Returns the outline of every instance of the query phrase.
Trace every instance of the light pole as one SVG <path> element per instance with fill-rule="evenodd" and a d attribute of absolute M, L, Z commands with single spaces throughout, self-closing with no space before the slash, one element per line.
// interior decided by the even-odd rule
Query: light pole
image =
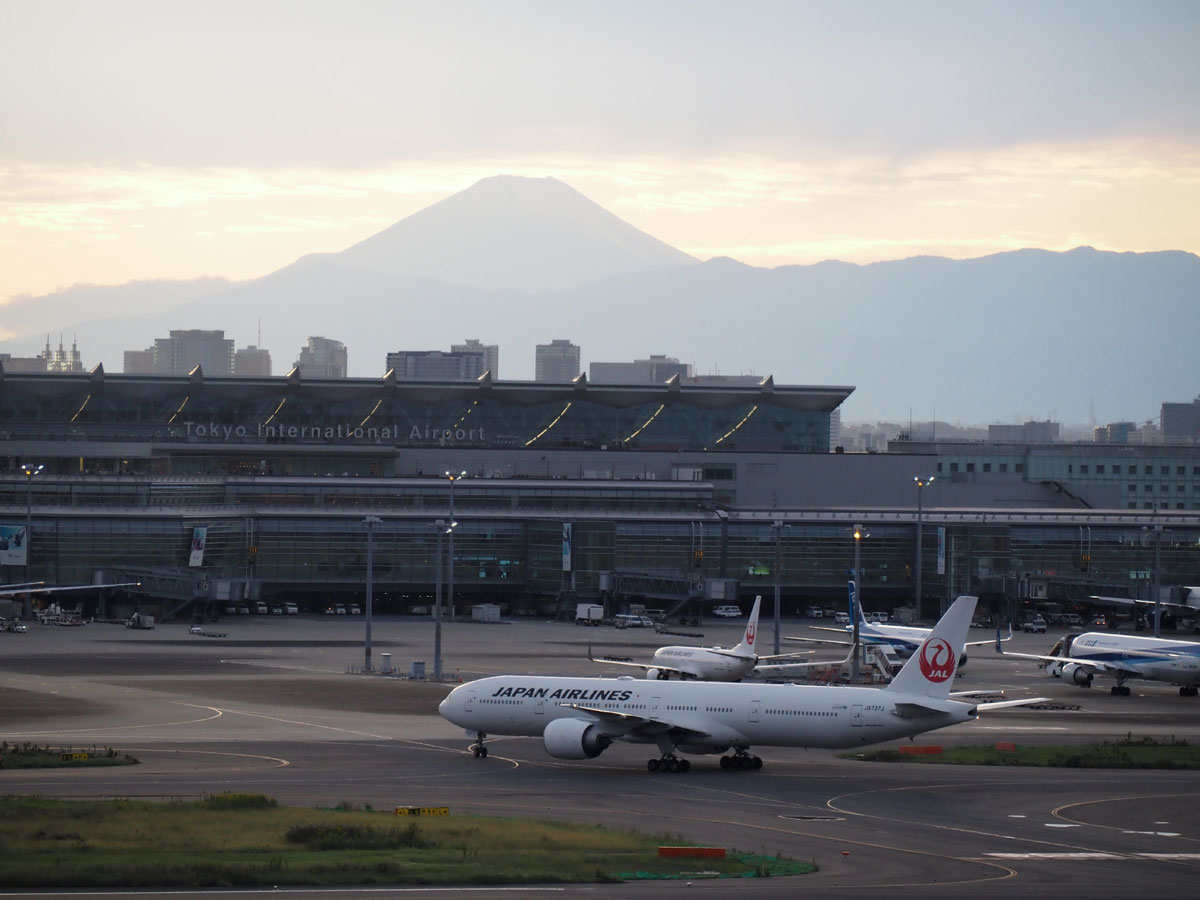
<path fill-rule="evenodd" d="M 32 528 L 31 521 L 32 499 L 32 478 L 44 471 L 44 464 L 33 464 L 27 463 L 22 465 L 22 470 L 27 478 L 27 507 L 26 524 L 24 537 L 25 555 L 25 568 L 26 578 L 31 570 L 31 548 Z M 25 617 L 32 615 L 32 602 L 29 594 L 26 594 L 22 612 Z"/>
<path fill-rule="evenodd" d="M 774 591 L 774 640 L 773 651 L 775 655 L 780 655 L 780 639 L 781 623 L 780 619 L 781 587 L 781 575 L 780 571 L 781 561 L 780 547 L 781 541 L 781 533 L 784 526 L 780 520 L 772 521 L 772 529 L 774 533 L 774 548 L 775 552 L 774 567 L 775 578 Z"/>
<path fill-rule="evenodd" d="M 445 520 L 437 519 L 435 523 L 436 535 L 435 565 L 436 579 L 434 612 L 435 622 L 434 679 L 440 681 L 442 676 L 441 643 L 441 631 L 442 617 L 441 613 L 442 597 L 443 562 L 443 534 L 452 533 L 453 521 L 448 527 Z"/>
<path fill-rule="evenodd" d="M 860 622 L 861 594 L 860 541 L 865 534 L 861 525 L 856 523 L 853 530 L 854 550 L 853 581 L 853 588 L 850 594 L 850 614 L 852 622 L 852 652 L 851 677 L 852 681 L 858 681 L 861 669 L 861 659 Z"/>
<path fill-rule="evenodd" d="M 1152 585 L 1154 606 L 1154 638 L 1161 637 L 1161 568 L 1161 539 L 1163 531 L 1163 524 L 1154 524 L 1153 529 L 1155 543 L 1154 574 Z"/>
<path fill-rule="evenodd" d="M 44 470 L 44 464 L 27 464 L 22 464 L 22 470 L 27 478 L 27 505 L 26 526 L 24 538 L 26 553 L 24 558 L 27 572 L 30 564 L 31 521 L 32 499 L 32 478 Z"/>
<path fill-rule="evenodd" d="M 381 522 L 381 518 L 374 516 L 369 516 L 364 519 L 367 532 L 365 619 L 365 644 L 364 671 L 369 672 L 373 671 L 372 660 L 372 626 L 373 604 L 373 527 Z"/>
<path fill-rule="evenodd" d="M 456 481 L 466 477 L 466 470 L 460 470 L 457 474 L 446 470 L 445 475 L 449 481 L 449 518 L 450 524 L 448 532 L 449 537 L 448 546 L 449 569 L 447 574 L 448 590 L 448 599 L 451 621 L 455 620 L 454 583 L 454 564 L 455 560 L 454 547 L 454 534 L 453 530 L 456 525 L 454 506 L 454 486 Z"/>
<path fill-rule="evenodd" d="M 915 587 L 916 615 L 919 619 L 921 613 L 922 591 L 922 491 L 925 486 L 935 481 L 935 475 L 913 477 L 918 490 L 918 497 L 916 527 L 916 552 L 915 556 L 916 572 Z"/>

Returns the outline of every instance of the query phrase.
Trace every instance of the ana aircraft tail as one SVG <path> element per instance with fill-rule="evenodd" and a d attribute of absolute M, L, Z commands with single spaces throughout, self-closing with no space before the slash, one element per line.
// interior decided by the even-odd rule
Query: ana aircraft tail
<path fill-rule="evenodd" d="M 931 631 L 919 648 L 908 660 L 886 690 L 908 695 L 943 699 L 948 697 L 959 660 L 959 653 L 965 642 L 969 625 L 978 599 L 972 595 L 959 596 Z"/>
<path fill-rule="evenodd" d="M 733 652 L 738 655 L 748 656 L 757 655 L 756 644 L 757 630 L 761 601 L 761 594 L 755 598 L 747 623 L 742 641 L 737 646 L 733 648 Z"/>
<path fill-rule="evenodd" d="M 852 580 L 848 582 L 849 601 L 849 614 L 852 624 L 857 618 L 860 628 L 860 632 L 865 628 L 869 628 L 870 623 L 867 622 L 858 595 L 856 582 Z"/>

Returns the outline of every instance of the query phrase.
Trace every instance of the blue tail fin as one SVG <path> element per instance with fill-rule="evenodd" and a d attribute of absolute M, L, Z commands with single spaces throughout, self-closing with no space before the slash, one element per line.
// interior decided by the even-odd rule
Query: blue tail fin
<path fill-rule="evenodd" d="M 848 582 L 849 598 L 849 615 L 852 624 L 857 619 L 861 630 L 864 627 L 869 625 L 865 618 L 858 596 L 858 592 L 856 582 L 852 580 Z"/>

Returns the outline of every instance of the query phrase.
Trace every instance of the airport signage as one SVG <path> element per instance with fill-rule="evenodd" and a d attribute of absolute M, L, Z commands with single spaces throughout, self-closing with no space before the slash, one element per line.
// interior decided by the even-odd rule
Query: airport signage
<path fill-rule="evenodd" d="M 258 423 L 251 425 L 235 425 L 213 421 L 209 422 L 183 422 L 186 437 L 193 440 L 240 442 L 251 440 L 271 441 L 275 440 L 407 443 L 413 445 L 484 444 L 486 430 L 482 427 L 463 428 L 448 428 L 414 425 L 406 429 L 402 426 L 296 425 L 274 425 Z"/>
<path fill-rule="evenodd" d="M 0 525 L 0 565 L 24 566 L 27 562 L 27 534 L 25 525 Z"/>

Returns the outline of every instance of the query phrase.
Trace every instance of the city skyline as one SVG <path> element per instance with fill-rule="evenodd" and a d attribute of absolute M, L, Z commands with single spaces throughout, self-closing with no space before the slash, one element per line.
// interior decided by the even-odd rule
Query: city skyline
<path fill-rule="evenodd" d="M 99 7 L 49 2 L 6 7 L 0 37 L 0 113 L 7 125 L 0 137 L 0 339 L 14 330 L 2 314 L 4 301 L 77 283 L 118 284 L 142 278 L 259 277 L 310 253 L 339 251 L 486 176 L 501 173 L 562 178 L 630 224 L 699 259 L 726 256 L 766 268 L 836 259 L 860 263 L 928 254 L 960 259 L 1020 248 L 1200 252 L 1199 62 L 1193 48 L 1200 8 L 1187 2 L 1014 4 L 888 3 L 613 3 L 602 8 L 529 2 L 435 5 L 364 2 L 347 14 L 338 4 L 117 2 Z"/>
<path fill-rule="evenodd" d="M 1053 433 L 1054 437 L 1038 439 L 1046 442 L 1096 440 L 1106 443 L 1126 443 L 1136 433 L 1138 443 L 1151 441 L 1160 428 L 1152 422 L 1117 419 L 1102 421 L 1093 414 L 1084 422 L 1056 418 L 1032 419 L 1016 414 L 1010 423 L 981 420 L 914 418 L 910 409 L 907 419 L 902 415 L 848 418 L 840 424 L 844 434 L 857 433 L 865 442 L 861 449 L 882 450 L 890 439 L 935 440 L 939 426 L 950 429 L 949 441 L 961 438 L 963 432 L 973 441 L 998 428 Z M 339 340 L 311 335 L 297 354 L 300 359 L 282 371 L 274 370 L 269 348 L 251 344 L 240 348 L 219 329 L 211 332 L 172 330 L 169 338 L 155 339 L 156 347 L 174 345 L 178 339 L 204 337 L 227 348 L 230 371 L 203 369 L 203 363 L 192 361 L 209 377 L 284 377 L 295 367 L 303 378 L 349 378 L 345 365 L 350 348 Z M 665 354 L 653 354 L 647 359 L 582 362 L 581 347 L 568 339 L 555 339 L 534 349 L 539 373 L 544 351 L 554 350 L 556 359 L 566 350 L 573 351 L 578 370 L 596 384 L 654 384 L 641 376 L 655 371 L 655 362 L 672 370 L 687 371 L 686 383 L 745 384 L 752 378 L 766 379 L 770 374 L 707 373 L 696 371 L 691 363 Z M 469 337 L 447 351 L 439 348 L 390 352 L 384 366 L 385 375 L 392 357 L 432 355 L 441 359 L 470 351 L 498 362 L 501 346 Z M 48 339 L 44 353 L 48 372 L 80 372 L 87 368 L 81 364 L 84 355 L 74 340 L 69 353 L 62 348 L 52 350 Z M 155 374 L 155 349 L 125 351 L 125 374 Z M 415 370 L 407 376 L 397 371 L 400 380 L 473 381 L 481 371 L 471 370 L 468 377 L 446 377 L 444 365 Z M 1194 406 L 1200 402 L 1200 396 L 1193 401 L 1189 398 L 1162 399 L 1162 406 Z M 0 365 L 8 362 L 10 371 L 34 371 L 24 366 L 31 360 L 6 360 L 0 355 Z M 191 362 L 172 371 L 160 370 L 157 374 L 185 375 L 194 367 Z M 605 380 L 596 378 L 596 365 L 611 374 L 623 369 L 623 375 Z M 554 381 L 539 375 L 506 379 L 518 382 Z M 897 433 L 878 433 L 873 430 L 881 426 L 900 426 Z M 1104 434 L 1099 437 L 1084 433 L 1098 427 Z M 1119 440 L 1108 436 L 1115 431 L 1124 435 Z M 140 365 L 131 371 L 128 367 L 132 360 Z M 242 357 L 243 371 L 236 358 Z M 260 368 L 265 363 L 271 371 Z"/>

